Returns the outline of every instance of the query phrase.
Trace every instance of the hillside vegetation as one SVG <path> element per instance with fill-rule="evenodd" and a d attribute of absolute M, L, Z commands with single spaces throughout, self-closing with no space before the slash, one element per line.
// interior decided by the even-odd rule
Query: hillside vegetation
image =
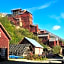
<path fill-rule="evenodd" d="M 10 44 L 18 44 L 24 37 L 28 37 L 33 39 L 38 40 L 38 37 L 32 34 L 34 33 L 30 32 L 26 29 L 22 28 L 16 29 L 15 25 L 11 24 L 9 20 L 8 21 L 7 17 L 2 17 L 1 16 L 0 21 L 7 31 L 10 35 L 12 39 L 11 41 L 10 39 Z"/>

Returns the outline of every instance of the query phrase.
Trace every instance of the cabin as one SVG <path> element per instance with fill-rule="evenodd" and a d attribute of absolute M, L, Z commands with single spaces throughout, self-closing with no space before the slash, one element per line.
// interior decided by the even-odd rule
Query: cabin
<path fill-rule="evenodd" d="M 43 46 L 41 46 L 38 42 L 33 39 L 26 37 L 18 44 L 30 44 L 31 45 L 30 48 L 31 53 L 35 54 L 36 55 L 42 55 L 43 51 Z"/>
<path fill-rule="evenodd" d="M 11 40 L 11 38 L 7 31 L 6 31 L 4 27 L 0 22 L 0 60 L 8 60 L 9 56 L 9 40 Z"/>

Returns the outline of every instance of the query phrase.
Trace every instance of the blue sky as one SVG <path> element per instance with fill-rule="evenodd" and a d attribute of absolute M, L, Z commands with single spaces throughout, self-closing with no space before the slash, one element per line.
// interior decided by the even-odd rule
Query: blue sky
<path fill-rule="evenodd" d="M 44 29 L 49 31 L 59 36 L 64 39 L 64 22 L 63 24 L 64 20 L 64 0 L 0 0 L 0 13 L 11 13 L 11 9 L 13 9 L 20 8 L 25 9 L 32 13 L 33 17 L 33 22 L 34 24 L 38 24 L 40 29 Z"/>

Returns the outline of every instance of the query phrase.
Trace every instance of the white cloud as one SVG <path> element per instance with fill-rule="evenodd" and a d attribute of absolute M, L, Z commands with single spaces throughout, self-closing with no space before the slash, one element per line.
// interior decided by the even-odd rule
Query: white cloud
<path fill-rule="evenodd" d="M 60 17 L 61 16 L 52 15 L 49 17 L 55 19 L 59 22 L 61 22 Z"/>
<path fill-rule="evenodd" d="M 50 6 L 50 4 L 44 4 L 46 5 L 42 5 L 38 7 L 27 8 L 28 11 L 33 11 L 42 9 L 46 8 Z"/>
<path fill-rule="evenodd" d="M 37 9 L 43 9 L 48 7 L 52 4 L 50 3 L 37 7 Z"/>
<path fill-rule="evenodd" d="M 26 9 L 31 12 L 34 12 L 32 11 L 43 9 L 49 7 L 51 4 L 57 2 L 55 1 L 51 2 L 50 2 L 43 5 L 37 7 L 27 8 Z"/>
<path fill-rule="evenodd" d="M 62 26 L 56 25 L 54 27 L 53 25 L 53 30 L 59 30 L 61 27 Z"/>
<path fill-rule="evenodd" d="M 49 17 L 55 19 L 59 22 L 61 22 L 61 19 L 64 19 L 64 13 L 60 13 L 60 15 L 58 16 L 54 15 L 50 15 Z"/>
<path fill-rule="evenodd" d="M 64 13 L 61 13 L 61 18 L 63 18 L 64 20 Z"/>

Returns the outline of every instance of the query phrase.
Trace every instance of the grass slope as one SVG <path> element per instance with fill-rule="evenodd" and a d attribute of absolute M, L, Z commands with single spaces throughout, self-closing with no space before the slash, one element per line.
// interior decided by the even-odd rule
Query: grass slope
<path fill-rule="evenodd" d="M 10 21 L 6 18 L 8 17 L 2 17 L 1 16 L 0 21 L 3 25 L 7 31 L 10 35 L 12 39 L 11 41 L 10 39 L 10 44 L 18 44 L 18 42 L 22 40 L 24 37 L 28 37 L 33 39 L 38 40 L 38 37 L 34 35 L 32 35 L 34 34 L 30 32 L 26 29 L 22 28 L 16 29 L 16 27 L 10 23 Z"/>

